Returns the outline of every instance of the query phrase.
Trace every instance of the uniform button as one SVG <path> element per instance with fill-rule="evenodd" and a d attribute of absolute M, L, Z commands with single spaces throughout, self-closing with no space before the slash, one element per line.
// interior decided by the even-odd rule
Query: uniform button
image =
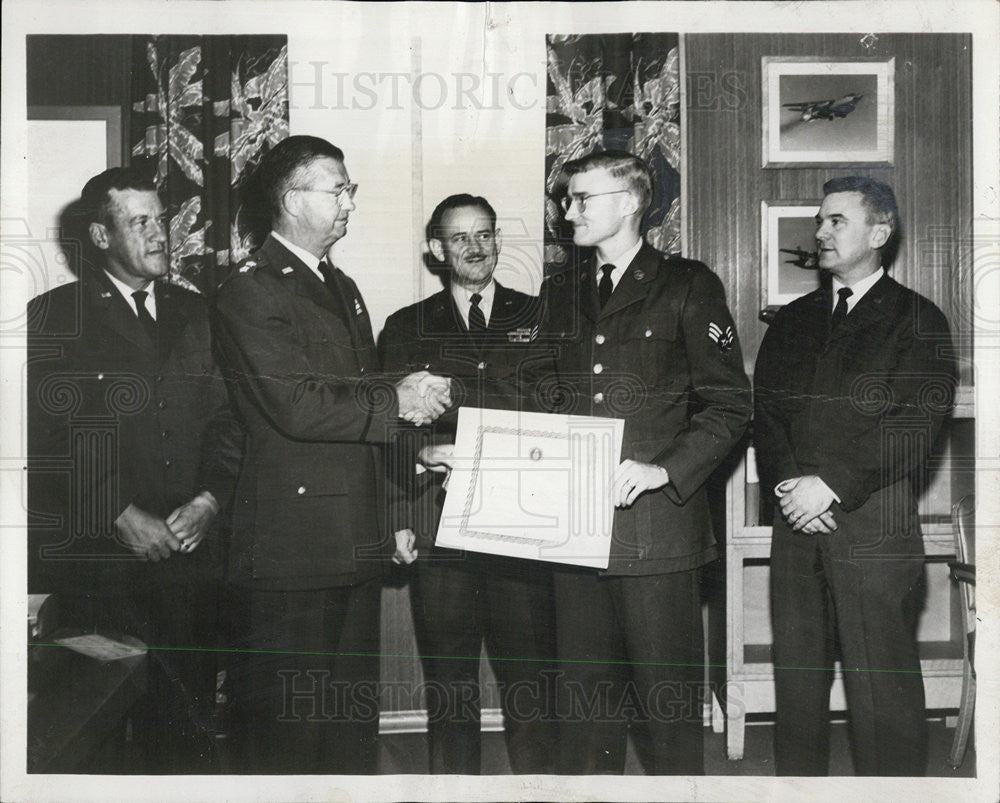
<path fill-rule="evenodd" d="M 158 382 L 159 383 L 164 381 L 164 377 L 162 375 L 158 375 L 156 378 L 156 382 Z"/>
<path fill-rule="evenodd" d="M 482 361 L 480 363 L 479 361 L 477 368 L 480 370 L 484 370 L 486 366 L 486 362 Z"/>
<path fill-rule="evenodd" d="M 161 432 L 161 438 L 166 440 L 169 436 L 169 432 L 165 430 Z"/>
<path fill-rule="evenodd" d="M 364 374 L 366 370 L 366 368 L 365 367 L 361 367 L 360 372 L 362 374 Z"/>
<path fill-rule="evenodd" d="M 302 495 L 305 493 L 306 489 L 304 486 L 300 486 L 297 490 L 298 495 Z"/>
<path fill-rule="evenodd" d="M 167 405 L 166 401 L 164 400 L 160 400 L 157 405 L 159 409 L 165 409 Z"/>
<path fill-rule="evenodd" d="M 605 336 L 602 334 L 597 334 L 595 338 L 595 342 L 599 345 L 603 345 L 605 342 Z"/>
<path fill-rule="evenodd" d="M 652 330 L 650 329 L 646 329 L 645 332 L 645 336 L 646 338 L 650 338 L 652 334 Z"/>
<path fill-rule="evenodd" d="M 170 467 L 171 463 L 171 461 L 169 458 L 164 461 L 164 465 L 167 467 Z"/>
<path fill-rule="evenodd" d="M 596 363 L 593 367 L 593 372 L 596 374 L 601 374 L 604 369 L 603 365 L 600 363 Z"/>
<path fill-rule="evenodd" d="M 605 395 L 601 392 L 597 392 L 593 397 L 593 401 L 598 404 L 602 403 Z"/>
<path fill-rule="evenodd" d="M 99 380 L 103 380 L 104 376 L 104 373 L 98 373 L 97 375 L 97 379 Z"/>

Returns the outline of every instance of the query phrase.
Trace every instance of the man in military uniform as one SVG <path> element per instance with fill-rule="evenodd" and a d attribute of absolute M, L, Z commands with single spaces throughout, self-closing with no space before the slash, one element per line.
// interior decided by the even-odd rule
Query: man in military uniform
<path fill-rule="evenodd" d="M 140 718 L 137 741 L 146 746 L 150 763 L 139 772 L 210 772 L 214 750 L 209 717 L 215 696 L 216 588 L 223 550 L 212 525 L 218 511 L 229 503 L 239 463 L 241 434 L 231 413 L 223 380 L 212 358 L 207 307 L 199 295 L 162 281 L 170 269 L 164 211 L 153 183 L 132 169 L 111 168 L 87 182 L 79 202 L 91 259 L 82 268 L 78 282 L 61 286 L 32 300 L 28 306 L 29 591 L 58 593 L 60 626 L 140 638 L 148 647 L 149 717 Z"/>
<path fill-rule="evenodd" d="M 484 639 L 498 682 L 509 760 L 514 773 L 545 773 L 553 770 L 552 683 L 543 673 L 552 669 L 555 655 L 551 568 L 540 562 L 469 553 L 433 547 L 444 494 L 441 473 L 414 474 L 420 445 L 454 444 L 457 416 L 450 411 L 437 421 L 432 431 L 421 429 L 402 439 L 391 466 L 400 500 L 393 525 L 398 543 L 397 560 L 408 563 L 420 557 L 410 592 L 427 689 L 430 770 L 438 774 L 479 774 L 481 766 L 479 659 Z M 532 377 L 552 364 L 544 355 L 536 355 L 531 341 L 537 332 L 538 299 L 502 286 L 494 277 L 501 247 L 501 231 L 496 228 L 496 212 L 485 198 L 460 193 L 446 198 L 435 208 L 427 228 L 429 250 L 446 272 L 446 288 L 389 316 L 379 342 L 385 370 L 427 370 L 450 378 L 454 406 L 511 409 L 536 409 Z"/>
<path fill-rule="evenodd" d="M 341 150 L 321 138 L 294 135 L 278 144 L 263 158 L 256 175 L 267 201 L 273 229 L 259 251 L 230 275 L 217 294 L 217 331 L 222 363 L 238 410 L 248 429 L 247 457 L 239 479 L 234 510 L 234 535 L 228 571 L 246 629 L 239 662 L 234 669 L 234 690 L 246 771 L 296 773 L 374 773 L 377 759 L 380 597 L 385 539 L 377 508 L 382 494 L 382 458 L 375 445 L 384 442 L 400 417 L 426 424 L 447 406 L 447 385 L 420 371 L 394 384 L 381 377 L 369 316 L 356 284 L 328 261 L 329 248 L 345 235 L 357 185 L 350 181 Z"/>
<path fill-rule="evenodd" d="M 625 419 L 622 461 L 614 477 L 613 495 L 616 506 L 608 570 L 561 567 L 555 574 L 558 652 L 560 663 L 561 770 L 570 773 L 623 773 L 629 709 L 635 711 L 635 744 L 649 774 L 703 774 L 702 698 L 703 650 L 699 568 L 717 556 L 704 483 L 744 433 L 750 417 L 750 399 L 738 341 L 720 280 L 703 264 L 678 257 L 665 257 L 643 242 L 639 225 L 652 197 L 652 177 L 644 162 L 631 154 L 610 150 L 567 163 L 566 220 L 573 225 L 575 245 L 594 250 L 571 271 L 551 277 L 544 288 L 547 336 L 557 339 L 559 379 L 574 400 L 565 412 Z"/>

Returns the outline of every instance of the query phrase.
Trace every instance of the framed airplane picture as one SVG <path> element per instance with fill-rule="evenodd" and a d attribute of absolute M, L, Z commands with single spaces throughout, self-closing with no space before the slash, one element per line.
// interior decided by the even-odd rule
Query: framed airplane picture
<path fill-rule="evenodd" d="M 893 157 L 894 119 L 894 59 L 882 61 L 844 61 L 815 59 L 806 57 L 766 57 L 762 58 L 762 102 L 763 125 L 762 161 L 764 167 L 892 165 Z"/>
<path fill-rule="evenodd" d="M 762 246 L 761 303 L 764 310 L 774 310 L 818 288 L 820 274 L 815 240 L 816 224 L 815 218 L 819 210 L 819 202 L 763 201 L 761 205 L 761 242 Z"/>

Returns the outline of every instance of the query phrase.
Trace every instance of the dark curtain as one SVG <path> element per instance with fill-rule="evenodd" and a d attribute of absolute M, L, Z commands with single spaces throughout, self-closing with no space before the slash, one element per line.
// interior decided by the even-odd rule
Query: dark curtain
<path fill-rule="evenodd" d="M 230 266 L 239 262 L 256 247 L 254 230 L 258 221 L 249 219 L 253 200 L 248 193 L 248 178 L 264 153 L 288 135 L 287 37 L 283 35 L 223 36 L 133 36 L 130 121 L 132 166 L 145 166 L 154 177 L 169 216 L 170 281 L 210 295 Z"/>
<path fill-rule="evenodd" d="M 546 196 L 545 227 L 545 257 L 548 271 L 561 269 L 569 258 L 572 233 L 565 226 L 559 201 L 565 193 L 565 177 L 561 174 L 564 163 L 597 150 L 618 149 L 629 151 L 646 160 L 654 174 L 654 198 L 643 224 L 645 240 L 664 253 L 679 253 L 681 228 L 680 181 L 681 163 L 679 37 L 673 33 L 547 36 Z"/>

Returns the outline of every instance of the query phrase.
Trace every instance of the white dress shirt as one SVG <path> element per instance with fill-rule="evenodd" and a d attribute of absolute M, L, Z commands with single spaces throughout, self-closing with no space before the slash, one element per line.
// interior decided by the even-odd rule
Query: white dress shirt
<path fill-rule="evenodd" d="M 634 245 L 611 261 L 598 264 L 595 267 L 595 281 L 599 284 L 602 275 L 601 268 L 606 264 L 612 264 L 614 268 L 611 273 L 612 289 L 612 293 L 616 288 L 618 283 L 642 246 L 643 242 L 641 236 Z"/>
<path fill-rule="evenodd" d="M 885 274 L 884 268 L 881 268 L 872 274 L 850 286 L 852 293 L 847 299 L 847 313 L 849 314 L 860 300 Z M 833 298 L 833 305 L 830 310 L 834 309 L 839 298 L 838 291 L 843 288 L 848 286 L 839 281 L 835 276 L 832 280 Z"/>
<path fill-rule="evenodd" d="M 142 287 L 134 289 L 123 282 L 105 270 L 104 272 L 115 286 L 138 317 L 138 310 L 135 299 L 131 295 L 139 290 L 143 290 L 147 292 L 145 307 L 149 312 L 154 321 L 157 319 L 155 292 L 153 290 L 153 281 L 151 280 Z"/>
<path fill-rule="evenodd" d="M 451 293 L 467 330 L 469 326 L 469 312 L 471 305 L 471 297 L 473 292 L 453 282 L 451 286 Z M 487 286 L 478 292 L 481 297 L 479 308 L 483 313 L 487 328 L 490 322 L 493 303 L 495 297 L 496 283 L 492 279 Z"/>

